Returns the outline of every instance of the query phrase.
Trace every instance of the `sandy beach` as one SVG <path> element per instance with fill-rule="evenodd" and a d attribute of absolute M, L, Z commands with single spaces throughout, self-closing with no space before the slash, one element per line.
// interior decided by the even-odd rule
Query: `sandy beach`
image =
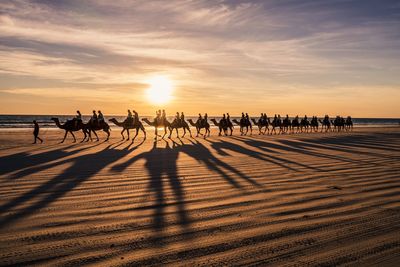
<path fill-rule="evenodd" d="M 364 265 L 394 266 L 400 262 L 400 127 L 387 128 L 362 128 L 343 133 L 327 133 L 238 136 L 238 128 L 232 137 L 218 137 L 214 129 L 210 138 L 176 138 L 153 142 L 154 134 L 150 131 L 146 140 L 140 135 L 133 145 L 128 141 L 122 142 L 118 131 L 113 131 L 109 142 L 102 142 L 105 134 L 100 134 L 101 142 L 73 143 L 70 136 L 63 145 L 58 143 L 64 134 L 58 130 L 42 130 L 45 144 L 32 145 L 31 131 L 0 131 L 0 265 L 82 265 L 204 265 L 294 265 L 301 266 Z"/>

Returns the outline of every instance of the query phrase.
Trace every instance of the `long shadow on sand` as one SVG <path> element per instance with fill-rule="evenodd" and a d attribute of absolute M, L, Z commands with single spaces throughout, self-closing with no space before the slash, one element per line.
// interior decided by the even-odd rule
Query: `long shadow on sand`
<path fill-rule="evenodd" d="M 79 153 L 96 145 L 83 146 L 76 148 L 79 145 L 75 144 L 74 145 L 70 145 L 59 148 L 54 149 L 39 153 L 33 154 L 26 152 L 22 152 L 6 156 L 0 157 L 0 175 L 3 175 L 9 173 L 26 168 L 37 166 L 46 163 L 64 158 Z"/>
<path fill-rule="evenodd" d="M 163 178 L 166 178 L 173 192 L 177 204 L 178 224 L 183 227 L 183 230 L 189 232 L 190 220 L 186 210 L 185 204 L 184 191 L 178 173 L 177 162 L 179 151 L 171 147 L 167 141 L 163 140 L 165 143 L 165 147 L 157 147 L 158 143 L 155 141 L 150 151 L 137 155 L 125 162 L 117 165 L 114 165 L 111 170 L 115 172 L 123 172 L 132 164 L 141 159 L 145 159 L 145 167 L 150 177 L 148 187 L 149 194 L 154 194 L 155 197 L 154 212 L 153 216 L 154 220 L 153 227 L 156 232 L 156 237 L 152 241 L 158 246 L 163 246 L 163 229 L 165 226 L 165 210 L 166 205 Z"/>
<path fill-rule="evenodd" d="M 60 174 L 39 186 L 0 206 L 0 213 L 3 214 L 27 202 L 36 201 L 27 206 L 9 215 L 0 217 L 0 229 L 14 222 L 22 219 L 49 205 L 69 192 L 99 172 L 110 164 L 127 155 L 135 148 L 118 150 L 110 148 L 110 144 L 105 148 L 95 153 L 86 154 L 43 166 L 30 171 L 23 171 L 26 173 L 42 170 L 62 164 L 72 164 Z M 44 162 L 49 154 L 44 153 L 43 158 L 36 156 L 38 162 Z M 55 154 L 65 156 L 64 152 L 54 152 L 49 155 Z M 136 147 L 140 145 L 139 143 Z"/>

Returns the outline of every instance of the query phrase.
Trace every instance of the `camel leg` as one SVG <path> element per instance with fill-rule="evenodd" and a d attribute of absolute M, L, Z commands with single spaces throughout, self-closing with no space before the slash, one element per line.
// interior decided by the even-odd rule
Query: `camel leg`
<path fill-rule="evenodd" d="M 133 144 L 135 139 L 137 136 L 139 132 L 139 128 L 136 128 L 136 133 L 134 137 L 132 139 L 132 144 Z"/>
<path fill-rule="evenodd" d="M 192 137 L 192 136 L 190 128 L 188 127 L 187 129 L 189 132 L 191 139 Z"/>
<path fill-rule="evenodd" d="M 107 137 L 105 141 L 108 141 L 109 139 L 110 133 L 109 129 L 103 129 L 104 133 L 105 131 L 107 135 Z"/>
<path fill-rule="evenodd" d="M 143 125 L 140 126 L 142 127 L 140 127 L 144 134 L 144 141 L 146 138 L 147 134 Z"/>
<path fill-rule="evenodd" d="M 74 142 L 75 144 L 76 140 L 75 136 L 72 131 L 70 132 L 72 136 L 74 139 L 73 143 Z"/>
<path fill-rule="evenodd" d="M 156 140 L 158 135 L 157 128 L 158 127 L 155 127 L 155 138 Z"/>
<path fill-rule="evenodd" d="M 166 127 L 164 127 L 164 136 L 163 134 L 162 138 L 163 140 L 167 132 Z M 172 133 L 172 132 L 171 128 L 170 131 L 170 137 Z"/>
<path fill-rule="evenodd" d="M 82 139 L 80 143 L 84 142 L 85 141 L 87 136 L 86 132 L 82 129 L 83 135 L 84 133 L 84 138 Z"/>
<path fill-rule="evenodd" d="M 93 132 L 97 139 L 98 142 L 99 140 L 99 139 L 97 134 L 93 129 Z"/>
<path fill-rule="evenodd" d="M 186 130 L 184 126 L 183 128 L 184 134 L 183 132 L 182 138 L 185 136 L 186 132 Z"/>
<path fill-rule="evenodd" d="M 121 131 L 122 139 L 122 140 L 126 139 L 124 138 L 124 134 L 123 134 L 126 129 L 124 129 Z"/>
<path fill-rule="evenodd" d="M 63 143 L 65 141 L 68 131 L 65 131 L 65 134 L 63 140 L 59 143 Z"/>

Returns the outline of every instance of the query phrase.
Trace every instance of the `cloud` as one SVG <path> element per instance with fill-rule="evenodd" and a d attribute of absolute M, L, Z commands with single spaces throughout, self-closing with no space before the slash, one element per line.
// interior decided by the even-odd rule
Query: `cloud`
<path fill-rule="evenodd" d="M 142 83 L 150 76 L 166 74 L 172 77 L 178 86 L 177 102 L 194 97 L 193 105 L 208 101 L 207 95 L 216 95 L 233 103 L 249 95 L 265 102 L 271 96 L 293 97 L 297 93 L 318 93 L 328 95 L 339 92 L 339 87 L 353 88 L 365 86 L 383 88 L 400 86 L 396 75 L 400 70 L 398 59 L 400 55 L 400 8 L 396 1 L 317 1 L 292 1 L 288 0 L 272 1 L 105 1 L 31 1 L 0 1 L 0 74 L 12 82 L 18 77 L 47 80 L 53 88 L 58 80 L 60 87 L 67 82 L 85 94 L 94 88 L 107 87 L 119 94 L 118 87 Z M 134 86 L 133 90 L 140 100 L 143 88 Z M 12 92 L 13 88 L 7 87 L 10 82 L 5 82 L 2 88 Z M 100 98 L 108 97 L 99 92 Z M 28 92 L 18 88 L 19 92 Z"/>

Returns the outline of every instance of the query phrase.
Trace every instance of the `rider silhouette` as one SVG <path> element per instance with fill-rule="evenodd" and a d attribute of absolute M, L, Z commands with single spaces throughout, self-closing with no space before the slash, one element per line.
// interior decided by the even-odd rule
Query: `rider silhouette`
<path fill-rule="evenodd" d="M 92 124 L 98 124 L 98 117 L 95 110 L 93 110 L 93 114 L 91 120 Z"/>
<path fill-rule="evenodd" d="M 181 123 L 184 123 L 185 121 L 185 117 L 183 112 L 181 112 L 181 116 L 180 117 Z"/>
<path fill-rule="evenodd" d="M 99 124 L 104 123 L 104 117 L 101 111 L 99 109 L 98 114 L 98 122 Z"/>

